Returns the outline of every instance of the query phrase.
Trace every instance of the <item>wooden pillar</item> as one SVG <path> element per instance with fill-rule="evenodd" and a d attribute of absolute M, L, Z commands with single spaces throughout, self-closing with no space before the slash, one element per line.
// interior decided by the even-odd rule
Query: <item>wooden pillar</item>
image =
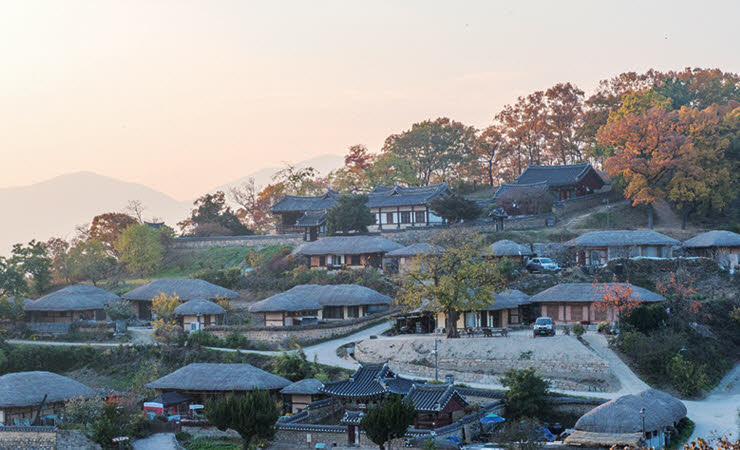
<path fill-rule="evenodd" d="M 427 227 L 430 223 L 429 220 L 429 210 L 428 206 L 429 205 L 425 206 L 426 223 Z"/>
<path fill-rule="evenodd" d="M 397 206 L 396 208 L 396 212 L 397 218 L 396 216 L 397 228 L 400 229 L 401 227 L 401 221 L 400 210 L 400 206 Z"/>
<path fill-rule="evenodd" d="M 415 216 L 414 205 L 412 205 L 411 208 L 411 225 L 414 226 L 415 224 Z"/>

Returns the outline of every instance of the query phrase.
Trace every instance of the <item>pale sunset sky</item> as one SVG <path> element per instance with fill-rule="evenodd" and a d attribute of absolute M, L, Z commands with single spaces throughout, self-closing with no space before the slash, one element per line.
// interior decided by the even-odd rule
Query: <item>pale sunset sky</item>
<path fill-rule="evenodd" d="M 258 169 L 329 153 L 342 155 L 350 144 L 362 143 L 377 151 L 387 135 L 407 129 L 414 122 L 443 115 L 479 127 L 486 126 L 497 111 L 520 95 L 568 80 L 590 93 L 600 80 L 631 70 L 718 67 L 725 71 L 740 72 L 740 1 L 369 1 L 327 1 L 45 0 L 1 0 L 0 9 L 0 187 L 27 185 L 69 172 L 88 171 L 150 186 L 183 201 Z"/>

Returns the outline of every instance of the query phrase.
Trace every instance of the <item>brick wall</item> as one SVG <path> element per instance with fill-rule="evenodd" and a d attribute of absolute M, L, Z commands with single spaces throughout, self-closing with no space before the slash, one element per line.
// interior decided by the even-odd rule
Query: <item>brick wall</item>
<path fill-rule="evenodd" d="M 17 450 L 26 449 L 49 450 L 55 450 L 57 447 L 57 429 L 54 427 L 0 427 L 0 449 Z"/>

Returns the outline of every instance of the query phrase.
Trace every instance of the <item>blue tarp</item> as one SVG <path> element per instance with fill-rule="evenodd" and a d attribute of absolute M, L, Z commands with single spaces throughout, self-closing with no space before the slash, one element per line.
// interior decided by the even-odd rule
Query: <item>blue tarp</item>
<path fill-rule="evenodd" d="M 506 419 L 496 414 L 489 414 L 480 419 L 480 422 L 485 424 L 492 423 L 492 424 L 504 422 L 505 420 Z"/>

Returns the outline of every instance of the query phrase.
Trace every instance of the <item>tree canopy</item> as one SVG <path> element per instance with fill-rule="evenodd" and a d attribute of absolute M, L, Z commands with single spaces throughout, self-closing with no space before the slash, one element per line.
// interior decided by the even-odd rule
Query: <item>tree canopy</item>
<path fill-rule="evenodd" d="M 411 402 L 406 402 L 399 396 L 394 396 L 383 401 L 378 407 L 370 409 L 366 412 L 360 423 L 361 427 L 371 441 L 378 445 L 381 450 L 384 449 L 386 444 L 390 441 L 405 436 L 407 429 L 413 422 L 416 412 Z"/>
<path fill-rule="evenodd" d="M 340 233 L 345 234 L 352 232 L 367 232 L 370 225 L 374 224 L 375 218 L 367 205 L 368 199 L 367 195 L 352 194 L 341 196 L 337 202 L 328 212 L 326 224 L 328 234 L 333 235 Z"/>
<path fill-rule="evenodd" d="M 120 256 L 121 260 L 129 272 L 137 274 L 149 274 L 154 272 L 161 264 L 164 254 L 164 249 L 160 232 L 146 225 L 132 225 L 125 229 L 121 234 L 116 244 L 116 249 Z"/>
<path fill-rule="evenodd" d="M 280 412 L 277 402 L 267 390 L 254 390 L 239 396 L 233 394 L 223 397 L 209 400 L 206 404 L 205 414 L 208 421 L 222 431 L 229 429 L 237 431 L 243 440 L 243 448 L 247 449 L 251 445 L 262 445 L 272 440 L 276 432 L 274 425 L 280 416 Z"/>

